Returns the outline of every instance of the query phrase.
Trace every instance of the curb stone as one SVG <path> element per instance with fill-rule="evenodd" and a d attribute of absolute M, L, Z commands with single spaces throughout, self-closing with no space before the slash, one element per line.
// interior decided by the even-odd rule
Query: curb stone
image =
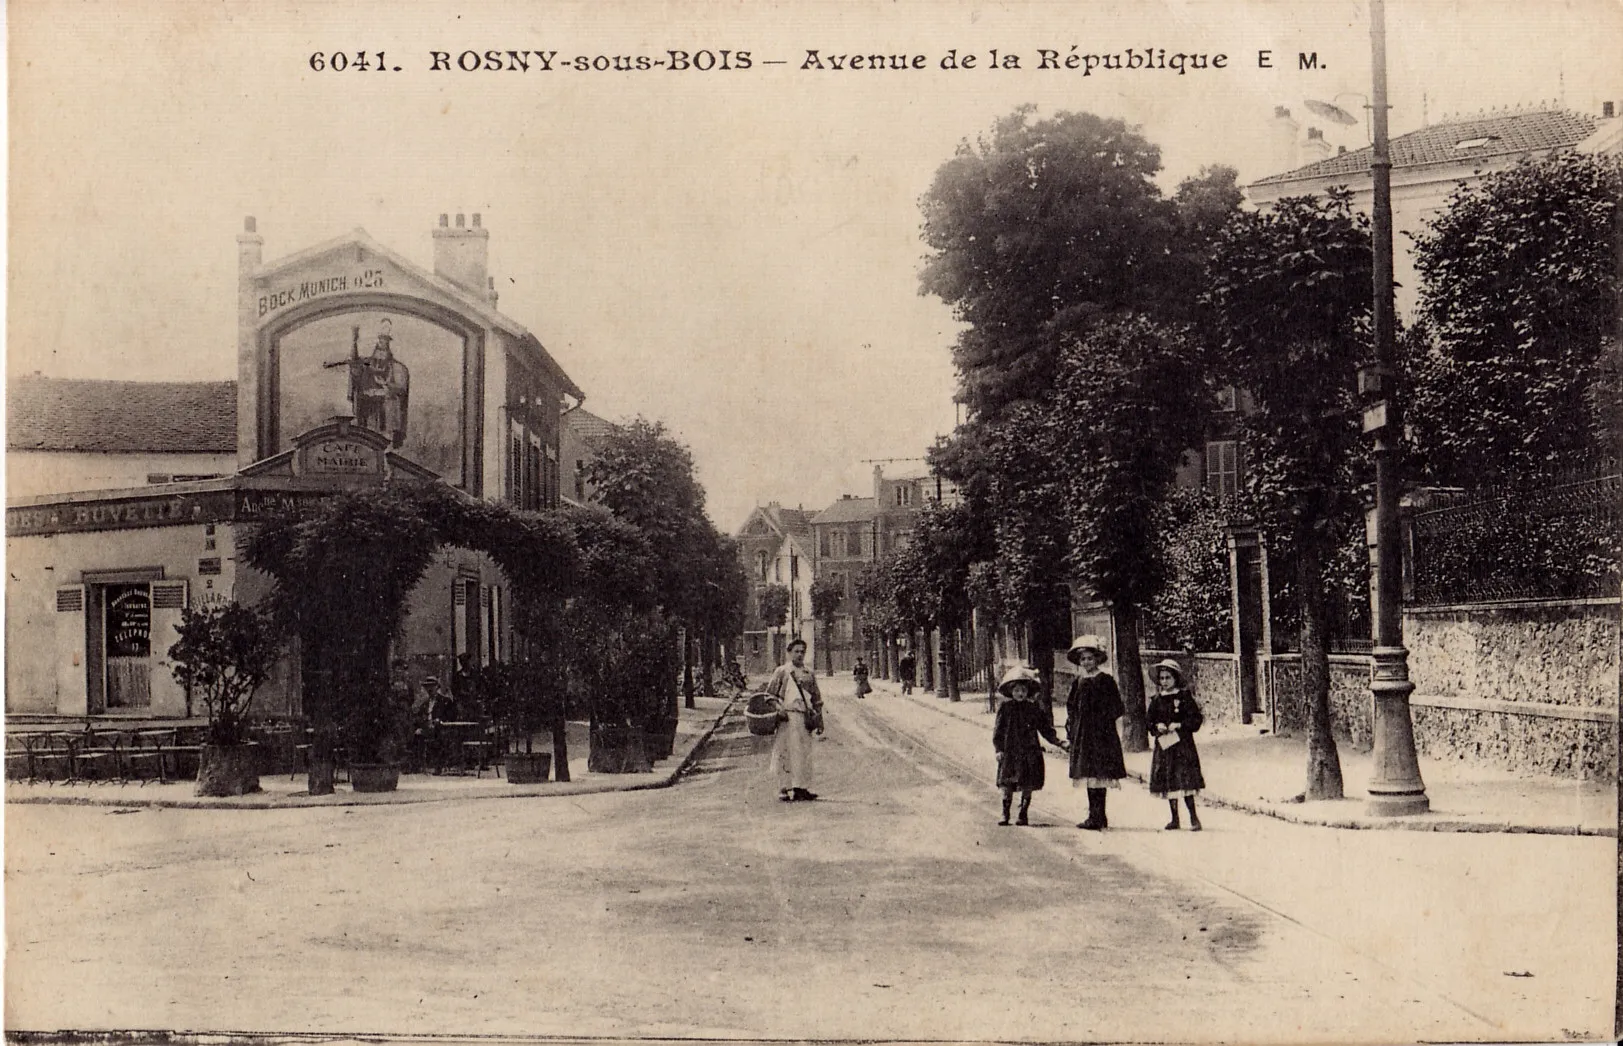
<path fill-rule="evenodd" d="M 1521 834 L 1618 838 L 1616 827 L 1591 828 L 1580 825 L 1528 825 L 1505 822 L 1421 817 L 1405 817 L 1376 820 L 1362 818 L 1298 813 L 1264 801 L 1248 801 L 1221 796 L 1208 788 L 1201 793 L 1203 801 L 1212 806 L 1269 817 L 1290 823 L 1348 830 L 1446 832 L 1469 834 Z M 922 707 L 929 708 L 945 716 L 972 723 L 977 721 L 912 695 L 899 695 Z M 1147 774 L 1130 768 L 1127 776 L 1147 785 Z"/>
<path fill-rule="evenodd" d="M 736 696 L 727 702 L 678 764 L 647 780 L 571 782 L 531 786 L 514 786 L 514 790 L 449 794 L 437 792 L 414 795 L 410 793 L 336 793 L 331 797 L 290 797 L 239 802 L 228 799 L 197 797 L 147 799 L 138 795 L 115 797 L 37 794 L 4 797 L 7 805 L 52 805 L 136 809 L 197 809 L 246 811 L 369 807 L 480 800 L 540 799 L 656 789 L 671 787 L 696 759 L 737 702 Z M 613 775 L 624 778 L 644 775 Z M 546 791 L 532 790 L 546 786 Z"/>

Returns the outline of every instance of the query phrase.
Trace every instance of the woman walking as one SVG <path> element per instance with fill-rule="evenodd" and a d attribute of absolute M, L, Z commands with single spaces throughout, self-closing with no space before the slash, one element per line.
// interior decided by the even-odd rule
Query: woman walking
<path fill-rule="evenodd" d="M 1002 817 L 998 824 L 1004 826 L 1010 825 L 1010 811 L 1014 792 L 1019 789 L 1021 796 L 1016 825 L 1028 825 L 1028 813 L 1033 791 L 1042 789 L 1045 782 L 1045 759 L 1040 741 L 1045 739 L 1060 749 L 1067 747 L 1056 734 L 1048 711 L 1036 701 L 1041 685 L 1040 677 L 1030 667 L 1020 666 L 1012 670 L 999 686 L 998 691 L 1009 699 L 998 710 L 993 733 L 993 743 L 997 758 L 997 783 L 1002 793 Z"/>
<path fill-rule="evenodd" d="M 812 732 L 823 734 L 822 714 L 823 706 L 814 671 L 804 666 L 807 643 L 796 636 L 788 646 L 789 663 L 778 666 L 765 689 L 776 698 L 787 718 L 775 732 L 771 768 L 779 787 L 779 798 L 783 801 L 809 801 L 818 798 L 810 789 L 812 781 Z"/>
<path fill-rule="evenodd" d="M 1077 828 L 1097 831 L 1107 828 L 1106 803 L 1107 789 L 1120 788 L 1120 780 L 1126 776 L 1125 760 L 1115 722 L 1126 712 L 1116 682 L 1109 674 L 1100 670 L 1106 658 L 1104 641 L 1098 635 L 1086 634 L 1076 638 L 1067 654 L 1068 659 L 1079 667 L 1080 673 L 1071 685 L 1067 699 L 1066 733 L 1071 745 L 1070 776 L 1074 787 L 1087 788 L 1090 815 Z"/>
<path fill-rule="evenodd" d="M 1178 830 L 1180 826 L 1178 799 L 1183 799 L 1188 811 L 1191 831 L 1200 831 L 1202 827 L 1196 808 L 1195 799 L 1204 784 L 1199 756 L 1192 736 L 1203 724 L 1203 715 L 1194 698 L 1185 687 L 1181 668 L 1175 660 L 1166 659 L 1153 666 L 1159 692 L 1149 702 L 1147 718 L 1155 742 L 1152 756 L 1149 786 L 1152 794 L 1168 801 L 1171 818 L 1165 830 Z"/>
<path fill-rule="evenodd" d="M 859 656 L 856 660 L 852 670 L 855 698 L 864 699 L 868 693 L 873 692 L 869 679 L 869 669 L 864 659 Z"/>

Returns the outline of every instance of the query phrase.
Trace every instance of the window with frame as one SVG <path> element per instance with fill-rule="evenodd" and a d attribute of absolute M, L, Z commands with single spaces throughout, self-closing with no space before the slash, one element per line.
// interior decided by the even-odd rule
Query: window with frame
<path fill-rule="evenodd" d="M 909 484 L 898 484 L 895 488 L 895 505 L 899 507 L 906 507 L 911 505 L 913 500 L 913 487 Z"/>
<path fill-rule="evenodd" d="M 757 553 L 758 574 L 761 580 L 766 581 L 768 574 L 768 567 L 769 557 L 766 551 L 761 551 Z"/>
<path fill-rule="evenodd" d="M 1238 442 L 1233 440 L 1208 441 L 1206 445 L 1206 490 L 1221 496 L 1231 496 L 1238 493 Z"/>
<path fill-rule="evenodd" d="M 1235 412 L 1238 408 L 1237 388 L 1233 385 L 1222 385 L 1216 391 L 1216 404 L 1215 409 L 1219 412 Z"/>

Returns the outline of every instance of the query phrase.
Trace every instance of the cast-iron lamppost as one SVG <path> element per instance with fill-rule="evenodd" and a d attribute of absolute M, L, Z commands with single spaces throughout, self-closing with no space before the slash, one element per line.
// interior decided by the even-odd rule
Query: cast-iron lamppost
<path fill-rule="evenodd" d="M 1402 428 L 1399 407 L 1393 400 L 1395 370 L 1392 212 L 1387 117 L 1384 0 L 1370 0 L 1373 90 L 1371 102 L 1373 133 L 1371 168 L 1373 187 L 1373 314 L 1375 362 L 1359 370 L 1359 392 L 1371 400 L 1364 413 L 1364 432 L 1373 433 L 1376 468 L 1376 499 L 1372 524 L 1375 579 L 1372 629 L 1374 642 L 1371 687 L 1374 705 L 1373 776 L 1369 784 L 1368 813 L 1380 816 L 1401 816 L 1427 812 L 1430 807 L 1418 766 L 1409 702 L 1414 686 L 1408 679 L 1407 654 L 1402 637 L 1401 603 L 1402 568 L 1398 512 L 1400 492 L 1398 472 Z"/>

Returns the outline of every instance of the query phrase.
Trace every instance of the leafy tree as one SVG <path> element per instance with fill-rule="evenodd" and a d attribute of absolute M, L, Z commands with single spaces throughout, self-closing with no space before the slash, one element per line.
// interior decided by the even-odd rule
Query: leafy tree
<path fill-rule="evenodd" d="M 670 436 L 663 424 L 639 417 L 606 433 L 594 443 L 594 456 L 586 470 L 586 479 L 593 489 L 593 500 L 643 532 L 655 556 L 654 575 L 660 604 L 679 620 L 692 623 L 702 616 L 704 561 L 708 535 L 714 531 L 704 514 L 705 494 L 696 477 L 691 451 Z"/>
<path fill-rule="evenodd" d="M 1165 584 L 1171 568 L 1162 554 L 1161 504 L 1170 494 L 1183 453 L 1201 439 L 1210 402 L 1196 344 L 1182 332 L 1139 316 L 1121 315 L 1103 320 L 1080 318 L 1064 329 L 1061 370 L 1051 418 L 1054 467 L 1061 475 L 1071 563 L 1075 575 L 1111 604 L 1117 639 L 1118 676 L 1125 706 L 1124 743 L 1131 751 L 1148 750 L 1143 683 L 1139 654 L 1139 620 L 1144 609 Z"/>
<path fill-rule="evenodd" d="M 576 549 L 569 532 L 550 514 L 519 513 L 505 506 L 475 501 L 443 485 L 407 481 L 331 496 L 270 515 L 239 534 L 239 551 L 244 561 L 276 580 L 265 607 L 275 621 L 299 640 L 305 710 L 315 727 L 310 774 L 311 794 L 329 794 L 333 789 L 333 744 L 336 727 L 349 725 L 360 758 L 378 758 L 392 728 L 388 666 L 389 646 L 400 630 L 408 597 L 442 544 L 487 551 L 514 585 L 515 606 L 559 596 L 577 582 Z"/>
<path fill-rule="evenodd" d="M 172 673 L 179 684 L 201 697 L 209 720 L 209 740 L 212 745 L 227 746 L 240 744 L 246 740 L 244 729 L 246 714 L 256 689 L 266 680 L 281 654 L 284 641 L 274 621 L 264 612 L 232 602 L 222 606 L 184 609 L 177 631 L 180 638 L 166 652 Z"/>
<path fill-rule="evenodd" d="M 1069 637 L 1047 634 L 1061 625 L 1051 610 L 1058 583 L 1066 577 L 1067 544 L 1063 484 L 1054 471 L 1055 396 L 1063 349 L 1090 320 L 1129 310 L 1163 321 L 1183 320 L 1194 312 L 1194 292 L 1209 243 L 1241 203 L 1234 169 L 1205 167 L 1166 200 L 1153 180 L 1160 167 L 1159 150 L 1121 121 L 1067 112 L 1039 122 L 1025 106 L 995 124 L 989 137 L 964 145 L 940 170 L 924 199 L 925 239 L 934 252 L 921 272 L 921 288 L 950 303 L 967 326 L 953 351 L 960 378 L 958 398 L 970 407 L 970 417 L 932 457 L 932 464 L 962 488 L 980 539 L 992 545 L 1005 614 L 1043 632 L 1030 636 L 1031 645 L 1051 650 Z"/>
<path fill-rule="evenodd" d="M 960 145 L 955 156 L 942 165 L 922 202 L 925 241 L 934 252 L 920 274 L 923 291 L 943 298 L 967 325 L 953 351 L 962 382 L 960 396 L 975 414 L 994 417 L 1007 405 L 1050 385 L 1057 369 L 1057 348 L 1043 333 L 1055 310 L 1090 303 L 1105 309 L 1143 304 L 1163 291 L 1176 216 L 1153 180 L 1161 167 L 1160 151 L 1123 121 L 1068 111 L 1034 121 L 1034 107 L 1024 106 L 995 123 L 989 136 Z"/>
<path fill-rule="evenodd" d="M 823 626 L 823 645 L 826 675 L 832 676 L 834 671 L 832 656 L 832 622 L 844 599 L 843 586 L 825 574 L 815 579 L 810 590 L 811 613 Z"/>
<path fill-rule="evenodd" d="M 1233 644 L 1230 567 L 1224 526 L 1236 509 L 1208 492 L 1196 488 L 1171 491 L 1157 510 L 1161 517 L 1155 528 L 1161 544 L 1156 556 L 1167 565 L 1167 580 L 1145 610 L 1143 633 L 1161 649 L 1212 651 L 1229 650 Z"/>
<path fill-rule="evenodd" d="M 770 629 L 782 628 L 787 622 L 791 595 L 789 588 L 780 584 L 768 584 L 760 590 L 758 606 L 762 621 Z"/>
<path fill-rule="evenodd" d="M 1306 794 L 1311 799 L 1342 797 L 1340 761 L 1331 730 L 1324 574 L 1346 530 L 1362 521 L 1360 411 L 1355 397 L 1357 364 L 1368 355 L 1372 257 L 1367 218 L 1354 213 L 1348 192 L 1334 189 L 1324 198 L 1283 198 L 1269 211 L 1237 214 L 1218 237 L 1206 279 L 1210 321 L 1228 377 L 1251 393 L 1257 409 L 1243 421 L 1248 483 L 1264 525 L 1287 538 L 1293 551 L 1301 617 L 1299 633 L 1309 752 Z"/>
<path fill-rule="evenodd" d="M 1618 333 L 1619 260 L 1616 246 L 1623 231 L 1623 157 L 1566 153 L 1522 163 L 1454 190 L 1447 207 L 1415 241 L 1415 264 L 1421 278 L 1419 314 L 1433 339 L 1413 350 L 1407 368 L 1414 387 L 1408 415 L 1418 444 L 1434 476 L 1447 484 L 1495 487 L 1572 467 L 1609 448 L 1609 408 L 1601 371 L 1604 348 Z"/>

